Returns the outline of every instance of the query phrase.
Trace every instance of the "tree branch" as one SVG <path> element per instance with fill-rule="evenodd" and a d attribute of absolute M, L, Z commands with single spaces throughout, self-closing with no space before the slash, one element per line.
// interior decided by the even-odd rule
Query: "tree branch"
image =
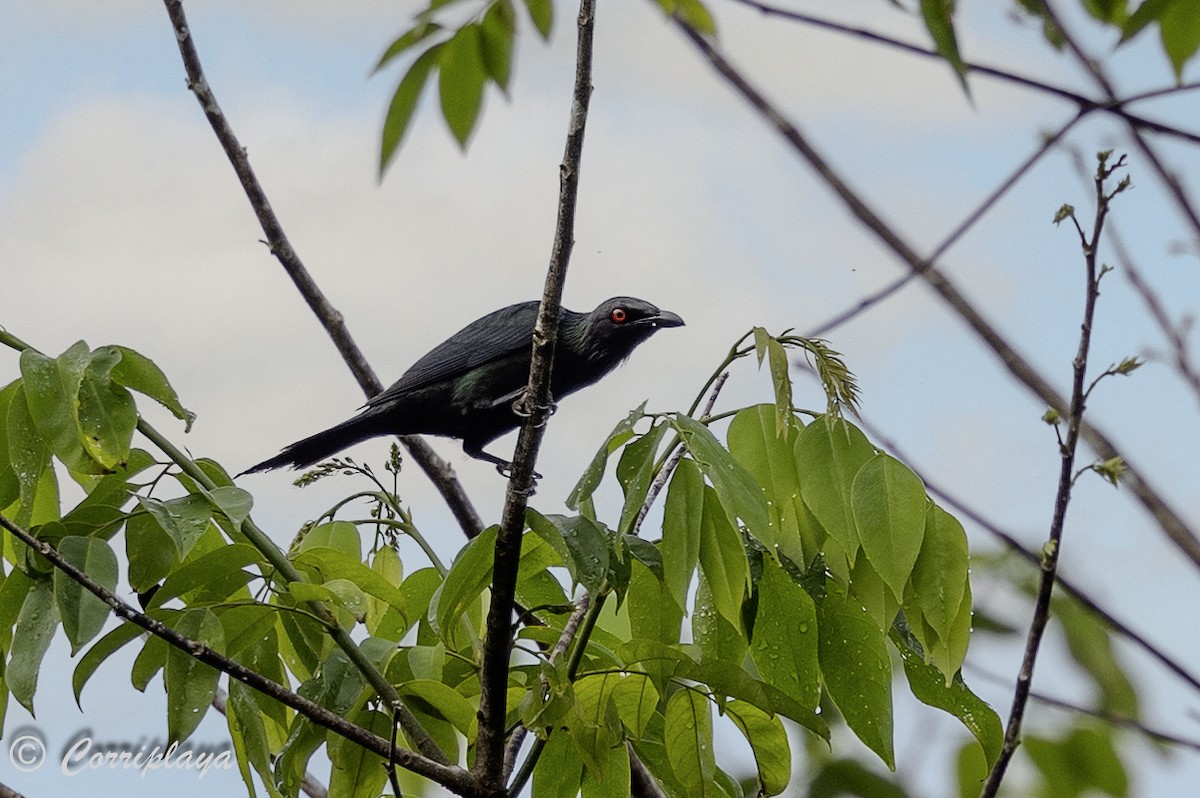
<path fill-rule="evenodd" d="M 1110 167 L 1101 156 L 1095 177 L 1096 213 L 1090 237 L 1081 236 L 1086 270 L 1085 301 L 1079 344 L 1073 367 L 1071 403 L 1066 419 L 1067 433 L 1060 447 L 1060 473 L 1049 537 L 1042 551 L 1040 580 L 1022 664 L 1019 672 L 1002 748 L 983 787 L 981 798 L 992 798 L 998 793 L 1008 765 L 1019 744 L 1024 713 L 1029 699 L 1033 674 L 1042 639 L 1050 616 L 1050 606 L 1061 549 L 1062 534 L 1075 476 L 1075 459 L 1088 391 L 1086 374 L 1095 309 L 1102 275 L 1097 265 L 1097 251 L 1111 197 L 1105 190 L 1105 182 L 1116 169 L 1124 165 L 1123 157 Z"/>
<path fill-rule="evenodd" d="M 266 237 L 267 244 L 328 334 L 368 399 L 381 392 L 384 388 L 350 334 L 341 315 L 328 301 L 309 273 L 288 239 L 251 166 L 245 149 L 240 143 L 223 113 L 206 79 L 187 21 L 181 0 L 163 0 L 173 27 L 187 77 L 189 89 L 193 92 L 236 174 Z M 483 530 L 482 522 L 450 466 L 444 461 L 419 436 L 405 436 L 400 439 L 413 458 L 435 485 L 467 536 L 473 538 Z"/>
<path fill-rule="evenodd" d="M 1024 87 L 1074 103 L 1085 114 L 1100 110 L 1120 117 L 1133 127 L 1179 138 L 1192 143 L 1200 143 L 1200 135 L 1131 113 L 1125 108 L 1129 103 L 1200 88 L 1200 83 L 1168 86 L 1119 99 L 1110 93 L 1106 99 L 1098 100 L 1060 86 L 1048 83 L 1001 68 L 965 61 L 966 71 Z M 943 60 L 943 56 L 937 51 L 865 29 L 762 3 L 755 0 L 733 0 L 767 15 L 778 17 L 851 36 L 931 59 Z"/>
<path fill-rule="evenodd" d="M 949 279 L 930 261 L 919 256 L 913 248 L 886 224 L 848 185 L 790 122 L 721 55 L 706 38 L 677 17 L 676 25 L 726 81 L 789 143 L 839 197 L 861 224 L 878 237 L 908 268 L 922 277 L 996 355 L 1008 371 L 1046 404 L 1065 416 L 1069 411 L 1067 402 L 1057 392 L 974 307 Z M 1200 569 L 1200 540 L 1183 519 L 1141 475 L 1137 469 L 1104 434 L 1085 422 L 1080 429 L 1081 436 L 1102 459 L 1121 458 L 1127 469 L 1122 479 L 1166 535 L 1188 559 Z"/>
<path fill-rule="evenodd" d="M 492 590 L 482 659 L 479 728 L 473 773 L 483 794 L 496 797 L 504 794 L 504 728 L 515 591 L 527 500 L 534 487 L 534 466 L 549 413 L 551 373 L 561 311 L 561 297 L 574 237 L 573 231 L 585 127 L 592 86 L 591 79 L 595 0 L 581 0 L 579 13 L 576 73 L 565 152 L 560 168 L 560 192 L 555 236 L 542 299 L 532 337 L 532 355 L 529 382 L 519 403 L 528 416 L 521 429 L 516 446 L 509 485 L 495 548 Z"/>
<path fill-rule="evenodd" d="M 1123 117 L 1128 125 L 1131 137 L 1145 160 L 1150 165 L 1174 200 L 1180 212 L 1190 224 L 1197 246 L 1200 246 L 1200 213 L 1184 191 L 1178 177 L 1166 168 L 1155 150 L 1142 134 L 1142 128 L 1127 117 Z M 1099 61 L 1089 57 L 1067 27 L 1063 24 L 1061 16 L 1055 11 L 1054 4 L 1047 0 L 1043 5 L 1046 16 L 1058 29 L 1065 44 L 1086 72 L 1090 75 L 1101 90 L 1110 104 L 1119 104 L 1114 86 Z"/>
<path fill-rule="evenodd" d="M 87 574 L 62 557 L 52 545 L 39 539 L 1 514 L 0 525 L 110 607 L 119 618 L 132 623 L 187 654 L 293 709 L 319 725 L 386 759 L 394 754 L 396 764 L 469 796 L 472 785 L 468 772 L 455 766 L 440 763 L 403 749 L 393 750 L 387 740 L 346 720 L 339 715 L 222 655 L 201 642 L 187 638 L 159 621 L 133 608 Z"/>

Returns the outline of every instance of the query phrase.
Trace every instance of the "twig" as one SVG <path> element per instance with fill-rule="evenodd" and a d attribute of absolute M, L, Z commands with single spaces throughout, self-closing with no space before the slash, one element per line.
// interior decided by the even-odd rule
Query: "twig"
<path fill-rule="evenodd" d="M 340 313 L 332 306 L 314 281 L 288 239 L 251 166 L 245 149 L 240 143 L 217 102 L 204 74 L 184 11 L 182 0 L 164 0 L 174 31 L 187 76 L 189 89 L 193 92 L 234 170 L 266 237 L 266 242 L 330 337 L 368 399 L 381 392 L 384 388 L 350 334 Z M 418 436 L 408 436 L 400 438 L 410 454 L 438 489 L 466 535 L 473 538 L 483 530 L 483 524 L 449 464 L 444 461 Z"/>
<path fill-rule="evenodd" d="M 642 506 L 639 511 L 631 530 L 632 534 L 637 535 L 645 518 L 661 490 L 666 484 L 684 453 L 684 448 L 680 445 L 674 451 L 664 466 L 655 477 L 650 486 Z M 704 418 L 710 415 L 720 392 L 729 376 L 729 371 L 723 371 L 714 383 L 700 418 Z"/>
<path fill-rule="evenodd" d="M 1033 673 L 1044 632 L 1050 618 L 1050 606 L 1061 549 L 1062 536 L 1075 473 L 1075 459 L 1085 407 L 1087 391 L 1086 374 L 1095 308 L 1099 293 L 1099 282 L 1103 274 L 1098 267 L 1097 250 L 1112 196 L 1123 188 L 1124 182 L 1111 194 L 1105 193 L 1105 181 L 1125 162 L 1123 157 L 1110 167 L 1102 154 L 1095 176 L 1096 211 L 1090 238 L 1080 227 L 1073 213 L 1069 215 L 1080 234 L 1086 269 L 1085 304 L 1078 348 L 1073 364 L 1071 405 L 1065 420 L 1067 432 L 1060 446 L 1060 474 L 1048 539 L 1042 550 L 1040 581 L 1022 663 L 1017 679 L 1003 744 L 981 792 L 982 798 L 993 798 L 999 790 L 1009 763 L 1019 744 L 1024 713 L 1029 699 Z"/>
<path fill-rule="evenodd" d="M 293 709 L 317 724 L 385 758 L 393 753 L 387 740 L 346 720 L 335 713 L 226 657 L 200 642 L 186 637 L 157 620 L 133 608 L 86 573 L 62 557 L 52 545 L 39 539 L 1 514 L 1 526 L 110 607 L 117 617 L 134 624 L 193 657 Z M 471 794 L 472 782 L 468 772 L 456 766 L 442 764 L 404 749 L 397 749 L 394 753 L 396 763 L 465 795 Z"/>
<path fill-rule="evenodd" d="M 1196 241 L 1200 246 L 1200 213 L 1185 193 L 1177 175 L 1168 170 L 1156 151 L 1144 137 L 1140 126 L 1125 118 L 1131 137 L 1144 159 L 1158 176 L 1175 202 L 1180 212 L 1190 224 Z M 1088 56 L 1071 32 L 1063 23 L 1061 15 L 1056 12 L 1054 3 L 1047 0 L 1043 5 L 1045 14 L 1058 30 L 1066 46 L 1086 72 L 1092 77 L 1110 103 L 1118 102 L 1115 87 L 1099 61 Z"/>
<path fill-rule="evenodd" d="M 726 81 L 800 154 L 839 197 L 861 224 L 877 236 L 908 268 L 921 276 L 997 356 L 1008 371 L 1046 404 L 1065 415 L 1068 411 L 1066 401 L 1008 342 L 992 324 L 988 322 L 947 277 L 930 262 L 922 258 L 861 199 L 790 122 L 721 55 L 705 37 L 677 17 L 676 25 Z M 1106 436 L 1093 426 L 1085 423 L 1079 433 L 1102 459 L 1120 458 L 1126 465 L 1124 483 L 1153 518 L 1165 534 L 1190 561 L 1200 568 L 1200 540 L 1183 519 L 1141 475 L 1139 471 Z"/>
<path fill-rule="evenodd" d="M 581 596 L 552 649 L 546 654 L 547 662 L 553 663 L 567 651 L 591 605 L 591 596 L 585 591 Z M 518 754 L 529 729 L 522 724 L 517 727 L 509 738 L 505 748 L 504 766 L 506 779 L 511 775 Z M 540 689 L 545 690 L 549 685 L 543 673 L 539 677 Z M 521 789 L 517 784 L 516 789 Z M 514 788 L 510 787 L 510 793 Z"/>
<path fill-rule="evenodd" d="M 504 727 L 516 581 L 527 501 L 534 484 L 534 467 L 549 412 L 551 371 L 561 312 L 561 297 L 574 237 L 574 222 L 587 111 L 592 90 L 591 79 L 595 0 L 581 0 L 579 13 L 576 73 L 565 152 L 560 169 L 560 194 L 553 247 L 533 337 L 529 384 L 521 401 L 528 416 L 518 436 L 508 490 L 495 547 L 492 590 L 481 665 L 479 721 L 475 763 L 472 772 L 483 794 L 499 796 L 504 793 Z"/>

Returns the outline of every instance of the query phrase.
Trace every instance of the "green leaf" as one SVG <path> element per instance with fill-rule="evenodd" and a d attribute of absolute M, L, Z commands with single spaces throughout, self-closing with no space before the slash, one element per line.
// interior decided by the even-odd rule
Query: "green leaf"
<path fill-rule="evenodd" d="M 731 525 L 716 491 L 705 486 L 703 510 L 700 528 L 700 565 L 711 589 L 715 608 L 737 629 L 741 629 L 742 604 L 750 587 L 750 569 L 741 535 L 737 529 Z"/>
<path fill-rule="evenodd" d="M 719 443 L 706 426 L 686 416 L 676 414 L 672 419 L 672 423 L 688 451 L 712 484 L 731 525 L 737 527 L 737 519 L 741 519 L 753 537 L 770 549 L 775 545 L 763 490 L 741 464 Z"/>
<path fill-rule="evenodd" d="M 787 734 L 780 719 L 750 704 L 735 699 L 726 704 L 725 712 L 740 730 L 750 744 L 754 754 L 760 787 L 759 795 L 766 796 L 778 795 L 786 789 L 791 777 L 791 754 Z"/>
<path fill-rule="evenodd" d="M 202 494 L 214 508 L 224 515 L 234 524 L 239 526 L 248 517 L 253 505 L 253 498 L 251 494 L 243 489 L 232 486 L 223 486 L 209 490 L 205 490 Z"/>
<path fill-rule="evenodd" d="M 0 390 L 0 508 L 7 508 L 20 497 L 20 485 L 10 455 L 9 447 L 8 424 L 9 413 L 13 399 L 17 394 L 19 388 L 23 387 L 23 380 L 16 380 Z"/>
<path fill-rule="evenodd" d="M 33 700 L 43 659 L 59 622 L 51 581 L 47 579 L 39 579 L 34 581 L 24 599 L 13 633 L 9 660 L 4 675 L 4 681 L 12 694 L 31 715 L 35 715 Z"/>
<path fill-rule="evenodd" d="M 72 656 L 100 632 L 110 613 L 108 605 L 62 571 L 55 568 L 53 579 L 55 597 L 65 634 L 70 642 Z M 65 560 L 78 568 L 111 592 L 115 591 L 118 579 L 118 565 L 116 556 L 108 545 L 99 539 L 70 536 L 62 539 L 57 546 L 58 552 Z"/>
<path fill-rule="evenodd" d="M 658 447 L 667 428 L 664 424 L 654 426 L 645 434 L 626 446 L 618 463 L 616 474 L 625 498 L 618 527 L 618 531 L 622 534 L 632 533 L 634 524 L 644 504 L 651 483 L 656 473 L 654 469 Z"/>
<path fill-rule="evenodd" d="M 622 723 L 632 737 L 639 738 L 645 735 L 647 727 L 657 710 L 659 699 L 659 694 L 650 678 L 641 674 L 629 674 L 621 677 L 612 690 L 612 700 Z"/>
<path fill-rule="evenodd" d="M 795 562 L 808 564 L 818 552 L 821 532 L 814 523 L 801 498 L 801 489 L 794 450 L 799 428 L 798 420 L 794 417 L 781 433 L 778 428 L 776 413 L 771 405 L 761 404 L 738 411 L 730 424 L 727 435 L 729 450 L 765 492 L 773 538 L 777 541 L 780 552 Z"/>
<path fill-rule="evenodd" d="M 1128 778 L 1113 739 L 1111 728 L 1093 725 L 1074 729 L 1062 739 L 1056 740 L 1027 735 L 1022 741 L 1029 757 L 1040 772 L 1044 780 L 1043 794 L 1064 798 L 1073 798 L 1102 792 L 1115 798 L 1125 798 L 1129 793 Z"/>
<path fill-rule="evenodd" d="M 757 585 L 759 594 L 751 650 L 755 664 L 762 679 L 790 696 L 802 705 L 815 710 L 820 700 L 820 670 L 818 658 L 818 630 L 815 604 L 810 596 L 790 578 L 778 564 L 765 557 L 762 576 Z"/>
<path fill-rule="evenodd" d="M 281 794 L 276 787 L 271 769 L 272 746 L 267 737 L 266 727 L 251 689 L 242 683 L 232 679 L 229 683 L 229 693 L 226 705 L 227 722 L 240 773 L 252 797 L 254 788 L 250 768 L 257 772 L 270 798 L 281 798 Z"/>
<path fill-rule="evenodd" d="M 167 695 L 168 736 L 173 742 L 187 739 L 200 723 L 210 706 L 216 691 L 220 672 L 172 645 L 168 650 L 164 679 Z M 179 633 L 192 640 L 200 642 L 215 650 L 222 650 L 224 642 L 223 628 L 217 616 L 207 609 L 185 611 L 175 628 Z"/>
<path fill-rule="evenodd" d="M 189 431 L 196 415 L 183 407 L 174 389 L 170 384 L 166 376 L 152 360 L 131 349 L 121 346 L 106 346 L 96 351 L 111 350 L 119 356 L 112 368 L 111 375 L 113 381 L 131 390 L 136 391 L 156 401 L 172 413 L 176 418 L 185 422 L 185 432 Z"/>
<path fill-rule="evenodd" d="M 20 357 L 24 400 L 44 447 L 60 459 L 70 470 L 80 473 L 100 474 L 105 469 L 85 451 L 78 419 L 77 402 L 80 384 L 90 356 L 90 351 L 85 343 L 80 340 L 55 360 L 32 349 L 23 350 Z"/>
<path fill-rule="evenodd" d="M 819 634 L 819 658 L 826 688 L 851 730 L 894 771 L 894 761 L 892 730 L 891 666 L 883 634 L 861 606 L 847 597 L 840 586 L 830 580 L 827 584 L 826 597 L 816 604 Z"/>
<path fill-rule="evenodd" d="M 794 422 L 794 416 L 792 410 L 792 386 L 790 378 L 786 351 L 780 342 L 769 335 L 764 328 L 756 327 L 754 331 L 756 352 L 760 369 L 764 359 L 768 360 L 775 396 L 775 431 L 777 436 L 784 436 Z"/>
<path fill-rule="evenodd" d="M 566 718 L 572 739 L 589 773 L 598 780 L 609 779 L 614 750 L 620 743 L 620 726 L 611 701 L 611 693 L 621 677 L 613 672 L 583 676 L 572 685 L 575 700 Z"/>
<path fill-rule="evenodd" d="M 495 543 L 498 527 L 492 526 L 466 545 L 456 558 L 443 583 L 435 593 L 431 603 L 429 614 L 436 632 L 452 647 L 458 647 L 459 619 L 471 604 L 477 604 L 484 589 L 490 584 L 492 575 Z"/>
<path fill-rule="evenodd" d="M 1184 67 L 1200 48 L 1200 14 L 1193 1 L 1176 0 L 1164 8 L 1159 18 L 1160 34 L 1163 48 L 1171 62 L 1177 81 L 1182 81 L 1182 74 Z"/>
<path fill-rule="evenodd" d="M 942 638 L 948 638 L 954 621 L 958 614 L 968 582 L 969 559 L 966 534 L 961 524 L 951 515 L 937 505 L 930 505 L 926 513 L 924 539 L 911 576 L 911 585 L 925 619 Z"/>
<path fill-rule="evenodd" d="M 553 26 L 553 0 L 524 0 L 526 8 L 532 21 L 543 40 L 548 40 Z"/>
<path fill-rule="evenodd" d="M 327 748 L 332 766 L 329 787 L 329 798 L 377 798 L 388 778 L 382 757 L 339 735 L 332 735 L 329 740 Z M 376 710 L 364 709 L 354 713 L 351 721 L 388 740 L 392 730 L 392 720 L 386 713 Z"/>
<path fill-rule="evenodd" d="M 510 79 L 515 27 L 515 14 L 510 0 L 495 0 L 485 13 L 481 22 L 481 47 L 483 60 L 488 74 L 506 95 Z"/>
<path fill-rule="evenodd" d="M 646 568 L 640 565 L 633 566 L 630 585 L 626 598 L 629 603 L 629 617 L 632 636 L 672 644 L 679 643 L 683 610 L 670 594 L 665 585 Z"/>
<path fill-rule="evenodd" d="M 360 591 L 386 603 L 403 612 L 405 608 L 404 598 L 400 588 L 357 559 L 348 555 L 343 551 L 326 547 L 308 547 L 292 559 L 297 566 L 310 573 L 318 575 L 320 582 L 331 587 L 333 582 L 341 580 L 356 586 Z"/>
<path fill-rule="evenodd" d="M 938 54 L 948 62 L 955 72 L 965 93 L 970 94 L 966 78 L 967 67 L 959 51 L 953 24 L 954 0 L 920 0 L 920 8 L 926 27 L 932 38 Z"/>
<path fill-rule="evenodd" d="M 698 563 L 701 541 L 701 523 L 704 505 L 704 484 L 698 468 L 692 460 L 685 458 L 679 461 L 668 488 L 664 511 L 662 549 L 664 569 L 664 580 L 678 607 L 686 607 L 688 594 L 694 572 Z"/>
<path fill-rule="evenodd" d="M 397 690 L 406 703 L 419 708 L 426 714 L 449 722 L 470 741 L 473 741 L 476 722 L 476 706 L 452 687 L 441 682 L 428 679 L 415 679 L 398 686 Z"/>
<path fill-rule="evenodd" d="M 212 516 L 212 506 L 203 496 L 192 494 L 180 498 L 165 501 L 139 496 L 138 501 L 142 508 L 154 518 L 174 543 L 180 557 L 186 557 L 208 526 Z"/>
<path fill-rule="evenodd" d="M 997 713 L 969 689 L 958 672 L 948 684 L 938 669 L 926 663 L 919 648 L 909 634 L 904 634 L 904 626 L 899 623 L 888 634 L 901 656 L 907 680 L 914 696 L 924 704 L 944 711 L 958 718 L 975 737 L 982 749 L 989 769 L 995 762 L 1003 745 L 1004 729 Z"/>
<path fill-rule="evenodd" d="M 78 421 L 84 450 L 98 463 L 110 471 L 125 463 L 129 455 L 133 432 L 138 421 L 135 403 L 128 389 L 113 380 L 112 372 L 121 358 L 121 353 L 112 347 L 103 347 L 94 351 L 83 375 L 78 394 Z"/>
<path fill-rule="evenodd" d="M 482 34 L 479 24 L 471 23 L 464 26 L 447 42 L 439 57 L 439 92 L 443 116 L 459 144 L 464 149 L 477 121 L 482 104 L 484 84 L 488 76 L 482 53 Z"/>
<path fill-rule="evenodd" d="M 722 661 L 740 666 L 748 650 L 748 642 L 738 623 L 730 620 L 717 610 L 710 581 L 702 574 L 699 582 L 691 618 L 693 642 L 701 649 L 703 662 Z"/>
<path fill-rule="evenodd" d="M 177 546 L 154 516 L 146 513 L 132 515 L 126 523 L 125 534 L 126 553 L 129 563 L 127 578 L 131 587 L 139 593 L 146 591 L 168 575 L 181 559 Z"/>
<path fill-rule="evenodd" d="M 579 792 L 583 768 L 583 763 L 569 736 L 564 733 L 556 733 L 549 737 L 533 772 L 531 794 L 533 798 L 576 798 Z"/>
<path fill-rule="evenodd" d="M 138 639 L 143 632 L 142 628 L 127 622 L 118 626 L 102 637 L 80 658 L 72 676 L 72 685 L 76 702 L 82 711 L 81 698 L 82 690 L 101 663 L 118 650 L 133 640 Z"/>
<path fill-rule="evenodd" d="M 432 46 L 415 60 L 399 83 L 388 108 L 382 130 L 380 164 L 379 173 L 383 175 L 399 147 L 409 127 L 413 115 L 432 68 L 439 61 L 444 42 Z"/>
<path fill-rule="evenodd" d="M 151 635 L 146 637 L 142 648 L 136 657 L 131 670 L 131 685 L 140 692 L 144 692 L 151 681 L 159 672 L 165 668 L 169 646 L 164 639 Z M 168 618 L 173 622 L 178 619 L 179 612 L 173 610 L 158 612 L 159 619 Z"/>
<path fill-rule="evenodd" d="M 303 538 L 295 548 L 297 553 L 316 548 L 331 548 L 339 551 L 358 562 L 362 562 L 361 541 L 357 526 L 353 523 L 342 521 L 336 521 L 318 525 L 310 529 L 305 533 Z"/>
<path fill-rule="evenodd" d="M 377 72 L 398 56 L 409 50 L 410 48 L 443 29 L 441 25 L 430 20 L 424 20 L 402 34 L 393 41 L 381 56 L 372 72 Z"/>
<path fill-rule="evenodd" d="M 860 543 L 851 503 L 851 488 L 857 471 L 876 454 L 874 448 L 858 428 L 843 419 L 821 416 L 809 423 L 798 435 L 795 448 L 796 466 L 801 482 L 801 497 L 820 525 L 845 551 L 850 567 L 854 564 Z"/>
<path fill-rule="evenodd" d="M 707 698 L 696 690 L 687 688 L 675 691 L 667 701 L 665 716 L 664 742 L 674 775 L 685 788 L 689 796 L 715 796 L 720 795 L 714 783 L 716 767 L 713 747 L 711 708 Z"/>
<path fill-rule="evenodd" d="M 889 455 L 879 454 L 863 465 L 855 477 L 851 490 L 851 504 L 863 551 L 898 601 L 903 600 L 904 590 L 920 552 L 925 531 L 926 497 L 923 483 L 907 466 Z"/>
<path fill-rule="evenodd" d="M 607 461 L 610 456 L 632 438 L 634 425 L 644 416 L 645 401 L 633 410 L 613 428 L 566 499 L 566 506 L 573 511 L 579 511 L 583 503 L 590 498 L 602 481 Z"/>
<path fill-rule="evenodd" d="M 565 544 L 568 555 L 564 560 L 575 582 L 582 585 L 593 595 L 599 591 L 607 576 L 609 567 L 609 536 L 603 526 L 583 516 L 565 516 L 552 514 L 545 517 L 530 511 L 531 529 L 550 544 L 556 551 L 560 551 L 560 543 Z"/>
<path fill-rule="evenodd" d="M 699 0 L 657 0 L 660 6 L 668 16 L 678 18 L 699 32 L 708 36 L 716 36 L 715 22 L 705 5 Z"/>
<path fill-rule="evenodd" d="M 53 471 L 50 467 L 50 456 L 43 444 L 26 401 L 24 387 L 19 387 L 13 396 L 9 409 L 7 420 L 8 451 L 12 468 L 18 483 L 20 506 L 13 520 L 21 526 L 30 527 L 34 521 L 34 510 L 42 498 L 41 492 L 52 490 L 43 478 L 44 473 L 53 481 Z"/>
<path fill-rule="evenodd" d="M 1052 616 L 1061 624 L 1071 656 L 1093 682 L 1098 690 L 1100 709 L 1113 714 L 1136 719 L 1139 715 L 1139 701 L 1138 692 L 1122 664 L 1114 647 L 1110 629 L 1101 619 L 1068 596 L 1058 593 L 1054 600 Z"/>

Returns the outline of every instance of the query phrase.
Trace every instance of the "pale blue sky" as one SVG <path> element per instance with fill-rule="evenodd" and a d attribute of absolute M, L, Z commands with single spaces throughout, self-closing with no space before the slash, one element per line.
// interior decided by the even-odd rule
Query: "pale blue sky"
<path fill-rule="evenodd" d="M 0 207 L 0 325 L 53 354 L 77 339 L 134 346 L 161 364 L 199 420 L 186 445 L 237 470 L 352 412 L 362 398 L 327 341 L 258 239 L 261 234 L 185 82 L 166 13 L 157 3 L 3 2 L 0 8 Z M 539 295 L 549 249 L 572 71 L 575 12 L 561 4 L 553 43 L 546 47 L 525 25 L 509 103 L 492 90 L 468 155 L 458 153 L 429 95 L 404 148 L 382 186 L 375 176 L 378 129 L 396 73 L 367 78 L 377 56 L 418 6 L 410 3 L 212 2 L 187 5 L 209 78 L 294 243 L 386 383 L 462 324 L 500 305 Z M 564 403 L 547 436 L 537 506 L 553 513 L 611 424 L 646 397 L 657 411 L 684 406 L 732 341 L 752 324 L 806 331 L 902 272 L 647 3 L 625 2 L 600 8 L 593 100 L 567 306 L 585 310 L 611 294 L 636 294 L 682 314 L 689 326 L 657 336 L 602 385 Z M 978 78 L 969 104 L 945 66 L 716 4 L 724 47 L 910 241 L 929 249 L 1073 110 L 1069 105 Z M 1057 460 L 1052 433 L 1037 420 L 1042 410 L 923 288 L 913 287 L 829 336 L 863 381 L 865 412 L 929 474 L 1037 548 L 1047 532 Z M 1091 198 L 1065 154 L 1052 154 L 946 257 L 947 270 L 1035 365 L 1065 389 L 1080 322 L 1082 265 L 1073 231 L 1049 223 L 1063 201 L 1087 214 Z M 1126 494 L 1084 479 L 1069 521 L 1062 568 L 1109 607 L 1187 663 L 1200 660 L 1189 609 L 1200 597 L 1196 579 Z M 1095 392 L 1093 416 L 1194 523 L 1200 521 L 1194 454 L 1200 431 L 1195 401 L 1160 362 Z M 54 746 L 88 725 L 115 740 L 163 732 L 160 682 L 143 697 L 128 689 L 128 659 L 108 662 L 75 710 L 65 647 L 54 648 L 43 676 L 38 721 Z M 1148 168 L 1130 157 L 1136 190 L 1120 198 L 1114 218 L 1148 276 L 1176 315 L 1200 307 L 1195 255 L 1168 251 L 1184 234 Z M 963 4 L 963 42 L 968 57 L 1085 88 L 1077 70 L 996 7 Z M 966 739 L 956 722 L 917 708 L 897 682 L 899 768 L 922 790 L 942 788 L 938 756 Z M 1105 278 L 1092 361 L 1096 368 L 1164 345 L 1122 275 Z M 285 473 L 246 479 L 257 500 L 256 517 L 281 540 L 328 505 L 344 485 L 296 491 Z M 1198 739 L 1197 697 L 1123 645 L 1121 651 L 1146 685 L 1146 715 L 1152 723 Z M 68 784 L 101 795 L 212 795 L 241 789 L 235 773 L 204 778 L 103 774 Z M 1138 766 L 1140 796 L 1172 796 L 1200 781 L 1200 760 L 1182 752 L 1164 764 L 1148 754 Z M 421 525 L 448 557 L 462 540 L 422 478 L 410 468 L 403 484 Z M 1154 41 L 1150 37 L 1119 54 L 1121 85 L 1157 88 L 1171 79 Z M 497 515 L 503 486 L 491 468 L 468 461 L 454 443 L 440 442 L 487 519 Z M 845 19 L 923 42 L 921 27 L 880 0 L 837 3 Z M 1081 699 L 1078 683 L 1052 634 L 1037 685 L 1049 693 Z M 1120 127 L 1098 117 L 1080 126 L 1069 142 L 1084 154 L 1124 145 Z M 745 362 L 722 398 L 725 408 L 767 399 L 767 382 Z M 60 791 L 53 774 L 15 775 L 0 752 L 0 781 L 35 796 Z M 1138 109 L 1186 124 L 1200 118 L 1200 98 L 1185 95 Z M 1016 672 L 1016 649 L 978 646 L 969 659 L 1008 676 Z M 1197 151 L 1164 146 L 1184 176 L 1197 174 Z M 1005 714 L 1010 691 L 974 680 L 980 693 Z M 797 403 L 819 406 L 813 384 L 800 377 Z M 1035 707 L 1031 726 L 1051 729 L 1060 718 Z M 223 739 L 223 724 L 209 718 L 200 737 Z M 356 448 L 355 456 L 380 458 L 386 442 Z M 1088 42 L 1098 48 L 1112 39 L 1085 25 Z M 12 357 L 0 360 L 0 382 L 17 373 Z M 182 431 L 151 409 L 150 418 L 178 437 Z M 915 751 L 913 728 L 935 753 Z M 11 707 L 6 731 L 26 721 Z M 992 545 L 972 529 L 972 545 Z"/>

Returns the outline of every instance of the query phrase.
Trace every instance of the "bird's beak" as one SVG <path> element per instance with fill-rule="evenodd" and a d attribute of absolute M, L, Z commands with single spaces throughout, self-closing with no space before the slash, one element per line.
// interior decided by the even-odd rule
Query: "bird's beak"
<path fill-rule="evenodd" d="M 671 311 L 660 310 L 656 315 L 645 318 L 644 320 L 648 325 L 656 328 L 660 328 L 684 326 L 686 324 L 681 317 Z"/>

